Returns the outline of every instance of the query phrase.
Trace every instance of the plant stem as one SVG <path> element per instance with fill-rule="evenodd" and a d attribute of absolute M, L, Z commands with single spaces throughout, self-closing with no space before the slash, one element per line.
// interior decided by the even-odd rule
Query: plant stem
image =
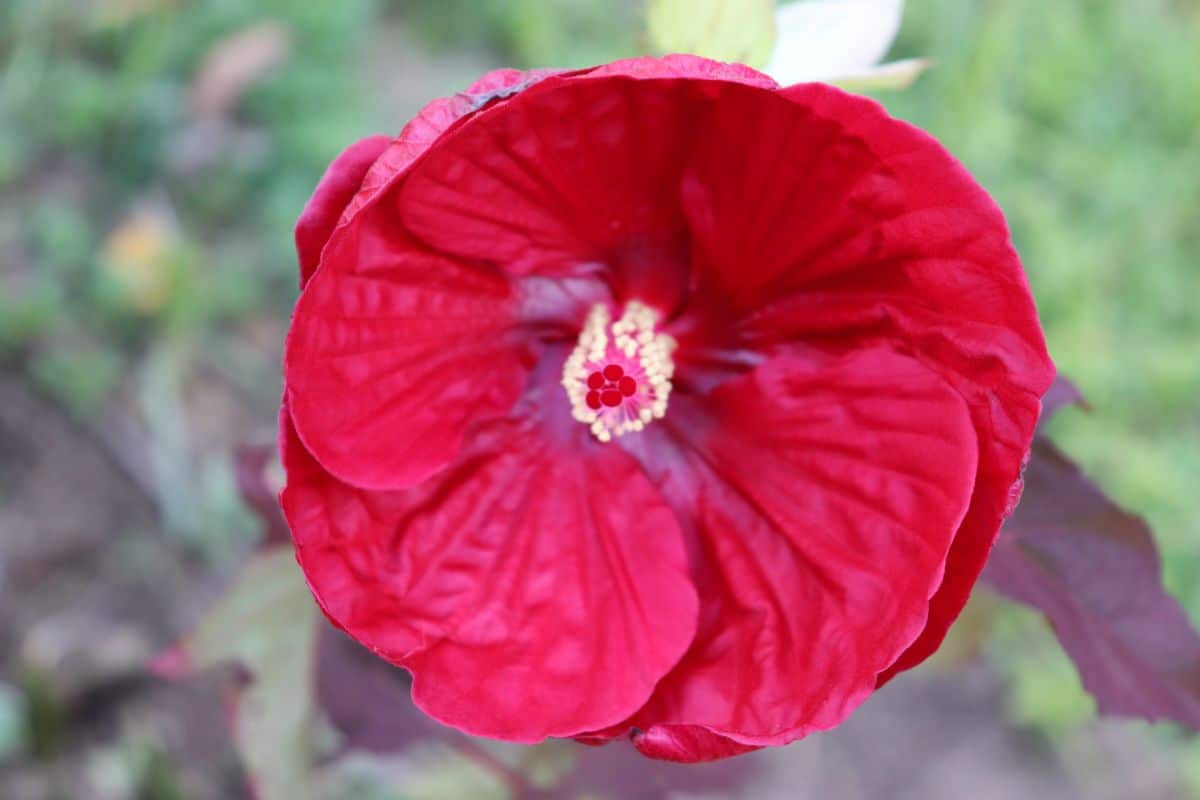
<path fill-rule="evenodd" d="M 542 792 L 530 783 L 523 774 L 499 759 L 469 738 L 457 737 L 453 745 L 457 751 L 491 773 L 507 787 L 514 800 L 535 800 L 542 796 Z"/>

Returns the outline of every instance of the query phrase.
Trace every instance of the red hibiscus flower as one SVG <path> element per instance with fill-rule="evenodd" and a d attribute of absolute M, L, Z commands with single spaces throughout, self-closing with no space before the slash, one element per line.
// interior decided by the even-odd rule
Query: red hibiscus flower
<path fill-rule="evenodd" d="M 575 73 L 492 72 L 462 95 L 433 102 L 395 138 L 356 143 L 332 164 L 296 227 L 303 287 L 287 344 L 282 439 L 288 483 L 281 496 L 302 569 L 328 618 L 374 652 L 412 672 L 414 702 L 434 718 L 470 733 L 522 742 L 568 736 L 595 743 L 626 734 L 649 756 L 688 761 L 722 757 L 834 727 L 882 683 L 932 654 L 960 610 L 1019 491 L 1020 474 L 1052 370 L 1027 284 L 1000 211 L 960 165 L 927 134 L 891 118 L 874 102 L 816 83 L 783 88 L 751 69 L 689 57 L 629 60 Z"/>

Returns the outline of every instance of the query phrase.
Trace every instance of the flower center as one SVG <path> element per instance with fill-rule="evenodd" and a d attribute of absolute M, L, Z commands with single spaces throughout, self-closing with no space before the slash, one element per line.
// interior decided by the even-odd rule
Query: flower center
<path fill-rule="evenodd" d="M 650 421 L 665 416 L 674 368 L 672 354 L 677 344 L 672 337 L 654 329 L 661 318 L 657 311 L 638 301 L 630 301 L 615 323 L 607 304 L 596 304 L 589 312 L 576 346 L 564 364 L 562 382 L 571 404 L 572 416 L 581 423 L 587 424 L 595 437 L 604 442 L 633 431 L 641 431 Z"/>

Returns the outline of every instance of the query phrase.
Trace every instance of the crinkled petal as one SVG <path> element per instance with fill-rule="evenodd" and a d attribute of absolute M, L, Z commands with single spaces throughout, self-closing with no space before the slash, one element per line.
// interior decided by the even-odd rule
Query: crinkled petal
<path fill-rule="evenodd" d="M 695 245 L 697 266 L 704 285 L 723 298 L 730 314 L 736 318 L 761 308 L 784 290 L 819 277 L 818 266 L 808 262 L 841 239 L 874 230 L 882 219 L 895 213 L 897 206 L 861 202 L 855 192 L 873 201 L 881 188 L 883 166 L 864 141 L 848 135 L 838 117 L 826 117 L 786 98 L 782 92 L 766 92 L 750 87 L 731 87 L 723 94 L 721 103 L 709 104 L 695 124 L 695 141 L 683 177 L 680 197 Z"/>
<path fill-rule="evenodd" d="M 1039 412 L 1039 399 L 1054 375 L 1028 285 L 1000 209 L 957 161 L 926 133 L 888 116 L 878 103 L 820 84 L 803 84 L 765 98 L 746 90 L 731 93 L 714 111 L 685 175 L 683 202 L 697 246 L 696 264 L 726 326 L 711 325 L 702 333 L 720 347 L 733 346 L 761 351 L 825 343 L 902 346 L 942 374 L 967 400 L 979 440 L 979 477 L 971 507 L 948 558 L 945 583 L 934 600 L 928 629 L 894 669 L 910 668 L 933 652 L 964 605 L 1011 503 Z M 707 344 L 682 340 L 677 363 Z"/>
<path fill-rule="evenodd" d="M 380 135 L 369 137 L 350 146 L 332 162 L 298 220 L 295 233 L 300 269 L 300 285 L 302 289 L 319 264 L 322 250 L 337 226 L 351 218 L 385 187 L 402 175 L 412 162 L 458 120 L 485 107 L 494 101 L 510 97 L 556 71 L 500 69 L 487 73 L 463 92 L 428 103 L 395 139 Z"/>
<path fill-rule="evenodd" d="M 432 145 L 459 120 L 483 109 L 498 100 L 503 100 L 520 92 L 544 78 L 558 72 L 554 70 L 529 70 L 501 69 L 487 73 L 464 91 L 451 96 L 437 99 L 428 104 L 404 127 L 399 135 L 381 155 L 362 181 L 362 186 L 347 205 L 343 214 L 343 220 L 349 219 L 395 181 Z"/>
<path fill-rule="evenodd" d="M 660 57 L 638 57 L 618 60 L 587 71 L 583 77 L 590 79 L 612 76 L 627 76 L 643 79 L 665 78 L 670 79 L 713 80 L 739 83 L 772 90 L 779 86 L 771 76 L 742 64 L 722 62 L 690 54 L 671 54 Z"/>
<path fill-rule="evenodd" d="M 452 465 L 423 485 L 397 492 L 370 492 L 348 486 L 321 468 L 284 420 L 283 445 L 288 482 L 281 499 L 296 542 L 298 558 L 316 598 L 330 619 L 376 653 L 414 673 L 413 701 L 434 718 L 472 734 L 524 742 L 600 729 L 629 716 L 646 701 L 658 680 L 679 660 L 695 633 L 697 602 L 677 521 L 633 459 L 620 449 L 589 442 L 580 425 L 566 430 L 580 435 L 569 442 L 554 442 L 527 419 L 507 419 L 480 425 Z"/>
<path fill-rule="evenodd" d="M 929 135 L 889 116 L 877 103 L 822 84 L 803 84 L 770 95 L 743 88 L 729 92 L 702 125 L 703 134 L 684 175 L 683 203 L 697 247 L 697 266 L 711 295 L 718 297 L 746 346 L 763 347 L 804 337 L 837 336 L 850 339 L 886 325 L 892 333 L 942 339 L 946 354 L 959 349 L 958 365 L 967 370 L 966 360 L 999 362 L 985 378 L 990 386 L 1004 382 L 1040 397 L 1053 375 L 1028 285 L 1000 209 L 957 161 Z"/>
<path fill-rule="evenodd" d="M 467 425 L 478 418 L 507 413 L 523 389 L 535 353 L 526 333 L 516 325 L 517 299 L 509 280 L 495 273 L 406 247 L 390 216 L 375 205 L 355 218 L 356 237 L 335 238 L 326 249 L 323 264 L 297 302 L 285 354 L 286 385 L 296 426 L 307 447 L 328 470 L 352 485 L 376 489 L 407 488 L 423 480 L 453 459 Z"/>
<path fill-rule="evenodd" d="M 706 398 L 674 397 L 667 418 L 647 428 L 633 452 L 660 470 L 652 473 L 680 517 L 694 526 L 694 571 L 702 602 L 698 637 L 678 667 L 662 681 L 649 704 L 630 721 L 654 741 L 681 741 L 695 733 L 677 726 L 697 726 L 744 745 L 777 745 L 838 724 L 875 689 L 877 676 L 911 644 L 924 627 L 931 598 L 941 581 L 945 555 L 968 507 L 976 469 L 975 433 L 963 398 L 935 372 L 909 357 L 876 347 L 829 359 L 778 357 L 723 385 Z"/>
<path fill-rule="evenodd" d="M 398 190 L 395 202 L 399 219 L 418 238 L 441 251 L 460 257 L 488 261 L 517 274 L 611 271 L 618 294 L 672 309 L 686 287 L 686 228 L 679 206 L 677 189 L 697 106 L 711 102 L 724 86 L 747 81 L 761 87 L 774 87 L 773 81 L 750 69 L 681 55 L 664 59 L 633 59 L 604 66 L 576 76 L 552 79 L 508 102 L 501 113 L 479 115 L 432 147 Z"/>
<path fill-rule="evenodd" d="M 761 748 L 754 745 L 746 745 L 715 733 L 703 727 L 691 725 L 657 725 L 646 731 L 636 731 L 632 737 L 633 743 L 642 754 L 655 759 L 685 763 L 693 763 L 717 760 L 747 753 Z"/>
<path fill-rule="evenodd" d="M 785 91 L 790 100 L 810 106 L 817 114 L 840 117 L 850 133 L 865 140 L 906 189 L 908 212 L 893 219 L 883 234 L 890 247 L 881 248 L 867 275 L 847 274 L 839 290 L 847 295 L 847 303 L 879 303 L 880 298 L 853 297 L 853 282 L 871 280 L 895 299 L 898 286 L 917 294 L 933 311 L 924 317 L 918 310 L 920 300 L 875 311 L 875 321 L 889 317 L 889 340 L 899 335 L 918 344 L 928 360 L 950 368 L 942 370 L 967 400 L 979 438 L 979 473 L 970 508 L 946 561 L 945 580 L 931 604 L 929 623 L 916 642 L 881 679 L 918 664 L 935 651 L 966 602 L 1002 525 L 1019 499 L 1020 479 L 1041 408 L 1040 400 L 1055 376 L 1029 287 L 1001 210 L 972 176 L 927 133 L 890 117 L 881 105 L 828 87 L 799 85 Z M 839 322 L 821 328 L 821 335 L 844 333 L 862 322 L 851 312 Z M 907 261 L 901 277 L 888 264 Z M 781 318 L 799 309 L 780 308 Z"/>
<path fill-rule="evenodd" d="M 388 136 L 378 135 L 363 139 L 347 148 L 330 164 L 300 216 L 295 227 L 295 242 L 298 254 L 301 289 L 305 285 L 319 264 L 322 251 L 348 203 L 358 191 L 370 167 L 389 146 L 391 140 Z"/>
<path fill-rule="evenodd" d="M 920 635 L 889 669 L 881 673 L 878 684 L 883 685 L 898 673 L 918 665 L 936 651 L 965 605 L 987 560 L 1000 528 L 1016 507 L 1021 491 L 1021 473 L 1028 457 L 1028 431 L 1036 427 L 1040 406 L 1036 397 L 1011 396 L 992 399 L 965 385 L 960 385 L 960 390 L 970 397 L 969 406 L 974 425 L 979 434 L 979 463 L 977 479 L 970 506 L 946 559 L 944 580 L 931 600 L 927 624 Z"/>
<path fill-rule="evenodd" d="M 492 261 L 516 273 L 561 272 L 578 263 L 605 263 L 650 236 L 660 240 L 660 246 L 679 241 L 685 227 L 673 194 L 682 163 L 679 146 L 683 122 L 673 85 L 647 90 L 626 78 L 607 81 L 571 81 L 518 98 L 505 106 L 504 113 L 480 116 L 435 147 L 410 174 L 395 199 L 399 218 L 413 234 L 440 250 L 460 257 Z M 662 264 L 669 265 L 668 256 L 678 260 L 678 251 L 669 251 Z"/>
<path fill-rule="evenodd" d="M 386 148 L 376 139 L 361 143 L 335 162 L 297 229 L 303 279 L 307 281 L 320 262 L 332 271 L 302 296 L 295 313 L 286 356 L 287 388 L 301 437 L 327 468 L 345 480 L 365 488 L 387 489 L 412 486 L 442 467 L 454 455 L 466 425 L 475 418 L 509 410 L 521 390 L 532 353 L 516 326 L 520 302 L 512 285 L 499 274 L 431 254 L 404 231 L 391 208 L 373 201 L 402 176 L 421 154 L 459 120 L 520 92 L 552 72 L 500 70 L 488 73 L 464 92 L 429 103 Z"/>

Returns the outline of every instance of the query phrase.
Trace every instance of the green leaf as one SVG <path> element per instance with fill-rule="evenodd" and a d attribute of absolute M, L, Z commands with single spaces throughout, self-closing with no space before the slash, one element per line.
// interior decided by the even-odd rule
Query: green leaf
<path fill-rule="evenodd" d="M 512 794 L 495 772 L 452 747 L 444 745 L 434 745 L 425 747 L 418 747 L 409 755 L 412 779 L 404 784 L 404 793 L 407 800 L 441 800 L 445 798 L 471 798 L 475 800 L 507 800 Z"/>
<path fill-rule="evenodd" d="M 26 698 L 18 688 L 7 683 L 0 682 L 0 761 L 13 757 L 25 747 L 25 730 L 28 711 Z"/>
<path fill-rule="evenodd" d="M 845 89 L 855 92 L 891 89 L 905 89 L 911 86 L 919 76 L 932 66 L 932 60 L 920 58 L 916 58 L 886 63 L 857 74 L 852 74 L 834 79 L 832 82 Z"/>
<path fill-rule="evenodd" d="M 263 552 L 250 559 L 228 593 L 179 646 L 158 662 L 161 672 L 180 674 L 235 662 L 248 671 L 252 680 L 240 692 L 233 719 L 234 739 L 260 800 L 310 800 L 314 797 L 313 758 L 316 713 L 313 696 L 314 649 L 318 618 L 316 608 L 290 546 Z"/>
<path fill-rule="evenodd" d="M 665 53 L 689 53 L 724 61 L 740 62 L 753 67 L 763 67 L 770 58 L 776 38 L 776 20 L 773 0 L 647 0 L 647 29 L 653 49 Z"/>

